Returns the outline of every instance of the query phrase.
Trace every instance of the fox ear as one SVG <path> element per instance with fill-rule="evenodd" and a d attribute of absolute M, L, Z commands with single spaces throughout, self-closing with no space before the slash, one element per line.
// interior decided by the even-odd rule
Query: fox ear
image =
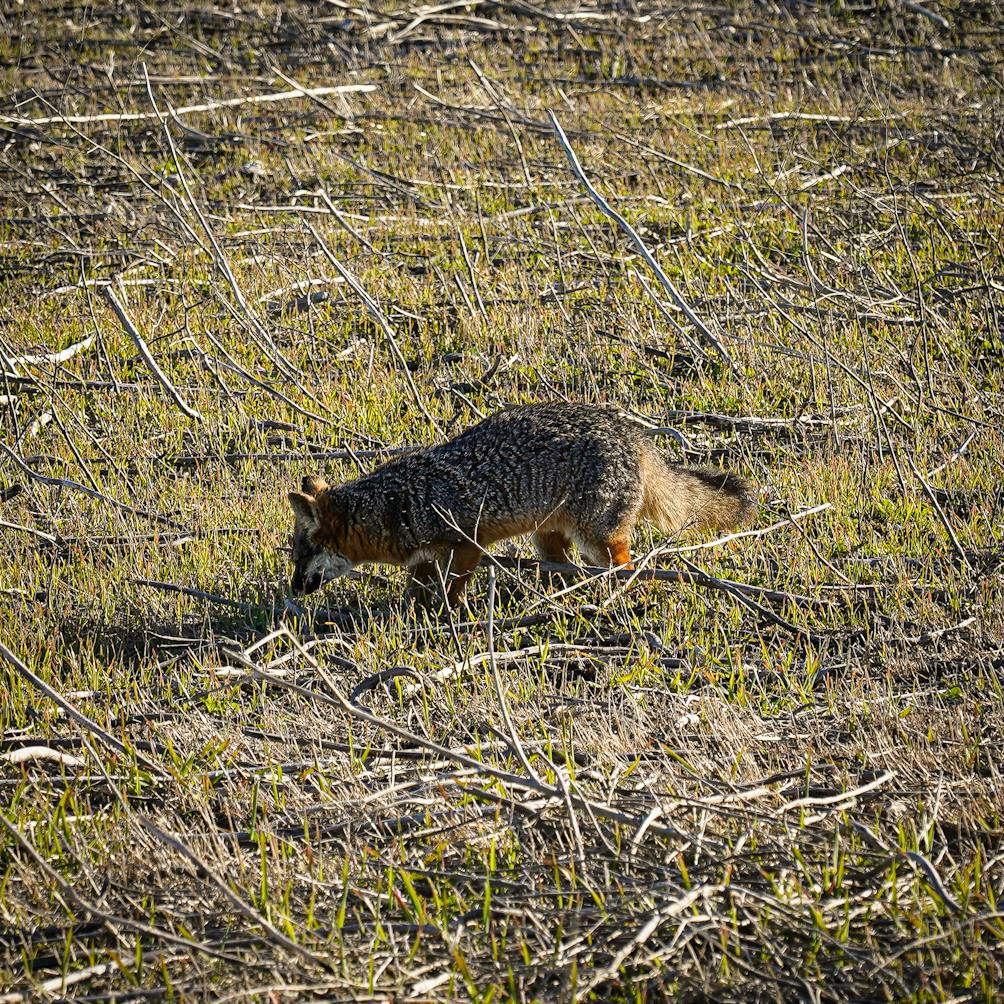
<path fill-rule="evenodd" d="M 301 490 L 305 495 L 315 496 L 328 489 L 328 484 L 321 478 L 315 475 L 307 475 L 302 479 L 301 486 Z"/>
<path fill-rule="evenodd" d="M 315 526 L 319 523 L 316 503 L 314 499 L 308 495 L 296 492 L 292 492 L 287 496 L 296 517 L 297 522 L 309 527 Z"/>

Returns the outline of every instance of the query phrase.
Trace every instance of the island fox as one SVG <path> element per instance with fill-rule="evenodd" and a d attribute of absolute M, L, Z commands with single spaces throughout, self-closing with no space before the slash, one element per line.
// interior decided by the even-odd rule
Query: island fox
<path fill-rule="evenodd" d="M 718 531 L 731 529 L 748 517 L 755 503 L 747 481 L 726 471 L 673 465 L 657 450 L 640 425 L 612 408 L 563 403 L 515 406 L 496 413 L 447 443 L 404 455 L 349 483 L 333 487 L 316 477 L 304 477 L 301 491 L 288 494 L 296 519 L 292 552 L 294 593 L 308 593 L 365 561 L 402 565 L 410 570 L 409 596 L 426 602 L 433 597 L 456 603 L 488 546 L 530 532 L 540 558 L 553 562 L 567 562 L 573 541 L 590 565 L 631 567 L 630 537 L 641 517 L 668 534 L 692 527 Z"/>

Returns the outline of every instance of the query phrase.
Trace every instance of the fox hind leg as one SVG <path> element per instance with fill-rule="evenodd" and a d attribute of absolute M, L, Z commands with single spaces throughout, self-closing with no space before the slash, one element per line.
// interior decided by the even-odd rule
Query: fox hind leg
<path fill-rule="evenodd" d="M 567 563 L 570 559 L 570 550 L 571 542 L 567 536 L 559 531 L 551 530 L 539 530 L 533 534 L 533 544 L 540 559 L 557 563 Z"/>
<path fill-rule="evenodd" d="M 410 579 L 405 595 L 406 601 L 426 609 L 434 609 L 443 603 L 443 590 L 439 566 L 435 560 L 427 560 L 409 567 Z"/>
<path fill-rule="evenodd" d="M 444 577 L 447 583 L 447 599 L 451 606 L 455 606 L 462 597 L 468 583 L 481 560 L 482 552 L 480 548 L 474 544 L 465 544 L 455 548 L 450 555 L 447 573 Z"/>
<path fill-rule="evenodd" d="M 618 532 L 609 537 L 589 537 L 577 541 L 580 551 L 588 564 L 601 567 L 615 567 L 622 566 L 629 570 L 633 570 L 634 566 L 630 551 L 630 533 Z"/>

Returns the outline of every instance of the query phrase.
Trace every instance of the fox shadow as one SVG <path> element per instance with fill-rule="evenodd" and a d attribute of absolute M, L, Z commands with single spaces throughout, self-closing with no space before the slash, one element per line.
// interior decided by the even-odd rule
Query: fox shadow
<path fill-rule="evenodd" d="M 345 641 L 392 632 L 414 650 L 434 649 L 466 635 L 481 635 L 486 629 L 489 613 L 483 572 L 479 572 L 464 602 L 449 610 L 428 610 L 408 603 L 397 583 L 378 577 L 360 576 L 360 581 L 342 580 L 306 597 L 291 597 L 283 584 L 264 588 L 246 599 L 193 590 L 183 585 L 133 580 L 137 598 L 129 615 L 110 618 L 93 609 L 65 610 L 57 614 L 49 627 L 55 650 L 81 657 L 65 664 L 65 679 L 75 677 L 74 666 L 89 663 L 114 669 L 114 690 L 134 686 L 140 694 L 153 690 L 163 694 L 174 690 L 178 667 L 192 659 L 214 661 L 227 651 L 240 652 L 284 628 L 299 641 L 337 635 Z M 570 612 L 545 609 L 532 601 L 540 598 L 540 583 L 506 575 L 499 580 L 493 611 L 496 629 L 545 627 Z M 144 601 L 158 593 L 163 597 L 182 594 L 186 602 L 172 615 L 165 612 L 165 603 Z"/>

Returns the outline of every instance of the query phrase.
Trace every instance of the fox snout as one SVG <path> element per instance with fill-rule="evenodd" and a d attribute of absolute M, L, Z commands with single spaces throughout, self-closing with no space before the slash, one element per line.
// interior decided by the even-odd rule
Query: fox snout
<path fill-rule="evenodd" d="M 352 562 L 343 555 L 330 552 L 325 547 L 306 559 L 296 562 L 291 583 L 291 591 L 296 595 L 304 595 L 314 592 L 327 582 L 345 575 L 353 568 Z"/>
<path fill-rule="evenodd" d="M 290 585 L 291 591 L 296 595 L 304 595 L 314 592 L 327 582 L 344 575 L 353 568 L 353 562 L 345 555 L 329 549 L 327 542 L 317 539 L 321 531 L 323 516 L 329 535 L 332 529 L 332 505 L 327 484 L 319 477 L 309 476 L 303 479 L 301 492 L 291 492 L 288 497 L 296 518 L 296 524 L 292 541 L 292 554 L 294 570 Z"/>
<path fill-rule="evenodd" d="M 291 592 L 296 596 L 303 596 L 314 592 L 320 588 L 323 583 L 323 577 L 319 574 L 307 575 L 305 570 L 297 566 L 294 570 L 290 584 Z"/>

